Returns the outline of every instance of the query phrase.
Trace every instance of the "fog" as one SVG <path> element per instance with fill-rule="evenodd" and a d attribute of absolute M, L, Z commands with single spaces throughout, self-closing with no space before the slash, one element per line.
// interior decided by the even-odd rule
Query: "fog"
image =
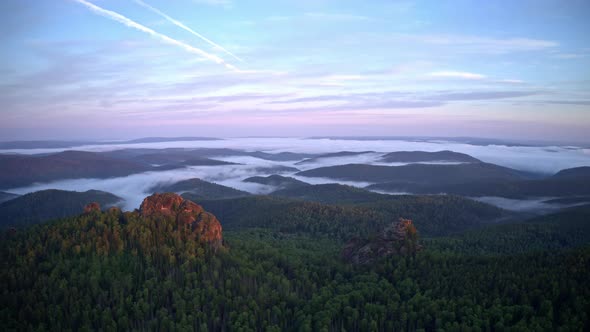
<path fill-rule="evenodd" d="M 507 210 L 521 212 L 534 212 L 540 214 L 549 212 L 563 208 L 581 204 L 568 204 L 546 203 L 545 201 L 552 198 L 552 197 L 529 199 L 512 199 L 501 197 L 496 197 L 488 196 L 486 197 L 477 197 L 472 199 L 500 207 Z"/>
<path fill-rule="evenodd" d="M 182 141 L 132 144 L 92 145 L 74 147 L 69 150 L 100 151 L 106 151 L 127 148 L 227 148 L 269 152 L 328 153 L 343 151 L 375 151 L 384 153 L 398 151 L 432 151 L 449 150 L 468 154 L 483 161 L 527 171 L 551 174 L 565 168 L 590 165 L 590 150 L 576 147 L 560 146 L 518 146 L 496 145 L 477 145 L 458 142 L 434 140 L 429 141 L 388 140 L 311 139 L 301 138 L 230 138 L 225 140 L 203 141 Z M 68 149 L 13 149 L 11 150 L 0 150 L 0 153 L 22 153 L 27 154 L 57 152 Z M 367 158 L 371 158 L 370 154 L 348 157 L 350 162 L 362 162 Z"/>
<path fill-rule="evenodd" d="M 590 154 L 588 150 L 572 147 L 507 146 L 499 145 L 480 146 L 462 143 L 437 141 L 423 142 L 387 140 L 357 140 L 282 138 L 238 138 L 215 141 L 187 141 L 135 144 L 79 146 L 74 150 L 105 151 L 126 148 L 228 148 L 248 151 L 313 153 L 317 154 L 344 151 L 378 151 L 352 156 L 321 158 L 301 164 L 296 164 L 301 160 L 276 162 L 248 156 L 218 156 L 212 158 L 240 164 L 241 165 L 193 166 L 180 169 L 143 173 L 122 177 L 106 179 L 85 179 L 63 180 L 11 189 L 5 191 L 22 194 L 45 189 L 57 189 L 79 191 L 94 189 L 110 192 L 125 199 L 121 206 L 127 210 L 137 208 L 145 196 L 151 193 L 149 189 L 158 184 L 171 183 L 191 178 L 197 178 L 242 190 L 255 194 L 266 194 L 278 189 L 270 186 L 242 181 L 250 176 L 266 176 L 279 173 L 311 184 L 336 183 L 351 185 L 362 188 L 373 183 L 334 180 L 325 178 L 313 178 L 298 176 L 293 172 L 278 172 L 272 168 L 282 166 L 297 168 L 302 171 L 319 167 L 356 163 L 379 165 L 401 165 L 405 163 L 384 163 L 379 161 L 384 153 L 399 151 L 432 151 L 449 150 L 466 153 L 484 161 L 523 170 L 551 174 L 565 168 L 590 165 Z M 555 204 L 542 203 L 540 199 L 523 201 L 498 198 L 481 198 L 479 200 L 512 210 L 518 211 L 540 209 L 552 209 Z M 23 153 L 58 152 L 65 149 L 36 149 L 32 150 L 5 150 L 0 152 Z"/>

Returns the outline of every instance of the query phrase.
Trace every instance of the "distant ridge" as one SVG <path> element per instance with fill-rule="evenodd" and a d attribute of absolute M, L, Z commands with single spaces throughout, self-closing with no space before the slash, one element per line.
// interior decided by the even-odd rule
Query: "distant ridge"
<path fill-rule="evenodd" d="M 399 151 L 386 154 L 381 159 L 382 162 L 481 162 L 480 160 L 466 154 L 447 150 L 434 152 L 416 151 Z"/>
<path fill-rule="evenodd" d="M 433 181 L 427 182 L 389 181 L 368 186 L 367 189 L 391 192 L 410 192 L 414 194 L 437 194 L 442 193 L 476 197 L 487 196 L 494 196 L 518 199 L 524 199 L 536 197 L 560 197 L 560 199 L 546 201 L 550 203 L 558 203 L 565 204 L 589 201 L 585 197 L 590 195 L 590 167 L 578 167 L 562 170 L 551 176 L 543 178 L 521 179 L 512 179 L 508 178 L 500 179 L 482 179 L 482 181 L 460 182 L 452 183 L 440 181 Z"/>
<path fill-rule="evenodd" d="M 0 204 L 0 228 L 11 227 L 21 227 L 41 223 L 55 219 L 79 215 L 80 213 L 88 203 L 96 202 L 102 206 L 106 207 L 114 205 L 120 202 L 121 198 L 110 193 L 96 190 L 90 190 L 83 192 L 69 191 L 51 189 L 35 192 L 23 195 Z"/>
<path fill-rule="evenodd" d="M 102 145 L 125 144 L 155 143 L 162 142 L 185 141 L 203 141 L 224 140 L 220 138 L 204 137 L 147 137 L 137 139 L 117 141 L 113 140 L 107 141 L 78 141 L 42 140 L 20 141 L 12 141 L 0 142 L 0 149 L 27 149 L 50 148 L 71 148 L 86 145 Z"/>
<path fill-rule="evenodd" d="M 379 183 L 390 182 L 394 182 L 418 184 L 441 184 L 506 180 L 524 179 L 531 175 L 524 172 L 488 163 L 466 163 L 462 164 L 451 165 L 429 164 L 414 164 L 399 166 L 386 166 L 359 164 L 350 164 L 317 168 L 300 172 L 296 175 L 308 177 L 320 177 L 341 180 Z"/>
<path fill-rule="evenodd" d="M 11 193 L 5 192 L 0 191 L 0 203 L 2 203 L 18 197 L 19 197 L 19 195 Z"/>
<path fill-rule="evenodd" d="M 473 145 L 485 146 L 492 145 L 517 146 L 545 146 L 549 145 L 564 146 L 574 146 L 587 147 L 587 143 L 581 142 L 571 142 L 559 141 L 561 142 L 538 140 L 521 140 L 517 139 L 511 140 L 492 138 L 462 137 L 418 136 L 313 136 L 305 138 L 307 139 L 348 140 L 369 141 L 373 140 L 392 141 L 398 140 L 400 141 L 421 142 L 433 142 L 437 141 L 450 142 L 458 142 Z"/>
<path fill-rule="evenodd" d="M 189 199 L 193 200 L 205 198 L 210 199 L 218 199 L 242 197 L 251 195 L 249 193 L 229 187 L 205 181 L 198 178 L 193 178 L 184 180 L 173 183 L 156 185 L 148 190 L 153 193 L 160 192 L 170 192 L 181 193 Z"/>
<path fill-rule="evenodd" d="M 285 177 L 277 174 L 273 174 L 265 177 L 261 176 L 256 176 L 247 178 L 242 181 L 245 182 L 256 183 L 275 187 L 279 188 L 276 190 L 285 189 L 291 189 L 305 186 L 309 186 L 310 184 L 296 179 L 291 177 Z"/>
<path fill-rule="evenodd" d="M 300 165 L 308 163 L 312 163 L 317 161 L 320 159 L 328 158 L 341 157 L 355 156 L 364 154 L 373 153 L 376 151 L 363 151 L 359 152 L 345 151 L 341 151 L 339 152 L 323 154 L 322 154 L 315 157 L 306 159 L 296 163 L 295 165 Z"/>

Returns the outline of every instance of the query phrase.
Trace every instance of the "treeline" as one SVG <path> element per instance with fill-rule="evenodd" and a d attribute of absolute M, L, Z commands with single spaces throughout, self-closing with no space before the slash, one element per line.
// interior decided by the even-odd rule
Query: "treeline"
<path fill-rule="evenodd" d="M 480 255 L 445 253 L 428 248 L 414 257 L 391 257 L 369 266 L 354 266 L 342 260 L 338 254 L 343 243 L 319 222 L 315 234 L 288 233 L 276 229 L 242 228 L 224 233 L 226 248 L 214 252 L 194 238 L 191 231 L 167 219 L 140 218 L 136 214 L 94 213 L 4 234 L 1 243 L 3 268 L 0 277 L 2 288 L 0 318 L 2 330 L 94 330 L 117 331 L 139 330 L 224 331 L 457 331 L 552 330 L 579 331 L 589 328 L 590 294 L 587 279 L 590 268 L 590 248 L 512 255 Z M 315 224 L 314 218 L 309 218 L 306 223 Z"/>
<path fill-rule="evenodd" d="M 493 223 L 508 216 L 507 212 L 496 207 L 456 196 L 420 196 L 402 195 L 400 196 L 369 203 L 335 205 L 265 196 L 258 196 L 221 200 L 211 200 L 199 201 L 205 209 L 215 214 L 222 222 L 225 229 L 235 229 L 255 227 L 270 228 L 283 232 L 313 235 L 325 235 L 346 240 L 355 237 L 366 237 L 378 231 L 400 217 L 411 219 L 423 236 L 438 236 L 452 234 Z"/>

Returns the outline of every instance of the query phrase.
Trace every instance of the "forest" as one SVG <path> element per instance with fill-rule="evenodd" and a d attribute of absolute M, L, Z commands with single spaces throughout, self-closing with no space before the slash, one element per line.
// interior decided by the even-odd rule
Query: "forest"
<path fill-rule="evenodd" d="M 589 328 L 590 294 L 586 279 L 590 270 L 589 226 L 590 206 L 578 207 L 547 216 L 514 223 L 474 227 L 463 225 L 463 232 L 442 232 L 427 224 L 428 210 L 417 209 L 413 213 L 424 249 L 414 255 L 385 257 L 367 265 L 350 264 L 340 256 L 341 247 L 349 238 L 372 235 L 365 229 L 373 216 L 367 215 L 364 220 L 338 218 L 340 212 L 351 208 L 361 215 L 364 208 L 287 202 L 291 207 L 283 210 L 285 218 L 295 223 L 273 224 L 234 216 L 248 211 L 233 200 L 233 223 L 224 229 L 224 247 L 215 250 L 195 239 L 191 231 L 169 218 L 148 218 L 114 209 L 106 212 L 97 211 L 33 226 L 23 230 L 10 229 L 3 232 L 1 248 L 3 267 L 0 277 L 2 288 L 1 330 L 122 331 L 134 330 L 189 331 L 554 331 L 581 331 Z M 390 209 L 389 216 L 412 213 L 411 209 Z M 463 204 L 459 198 L 447 197 L 448 203 Z M 215 213 L 214 203 L 203 204 Z M 452 218 L 440 217 L 435 224 Z"/>

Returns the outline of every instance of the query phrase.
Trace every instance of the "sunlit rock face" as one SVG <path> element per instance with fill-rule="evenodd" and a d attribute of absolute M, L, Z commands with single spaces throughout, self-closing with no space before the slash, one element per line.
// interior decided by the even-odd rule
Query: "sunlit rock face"
<path fill-rule="evenodd" d="M 100 212 L 101 210 L 100 204 L 96 202 L 92 202 L 88 204 L 84 207 L 84 213 L 90 213 L 96 211 Z"/>
<path fill-rule="evenodd" d="M 173 217 L 179 224 L 186 225 L 190 225 L 195 233 L 196 231 L 200 240 L 208 243 L 214 247 L 220 247 L 223 241 L 222 236 L 222 228 L 220 223 L 214 215 L 206 211 L 199 205 L 176 194 L 172 193 L 157 193 L 145 198 L 140 206 L 139 213 L 142 217 Z"/>
<path fill-rule="evenodd" d="M 396 255 L 401 256 L 414 255 L 417 251 L 421 250 L 421 246 L 417 242 L 417 231 L 411 220 L 401 218 L 384 229 L 377 235 L 369 239 L 361 239 L 357 238 L 350 241 L 344 246 L 341 255 L 345 260 L 354 264 L 367 264 L 385 257 Z"/>

